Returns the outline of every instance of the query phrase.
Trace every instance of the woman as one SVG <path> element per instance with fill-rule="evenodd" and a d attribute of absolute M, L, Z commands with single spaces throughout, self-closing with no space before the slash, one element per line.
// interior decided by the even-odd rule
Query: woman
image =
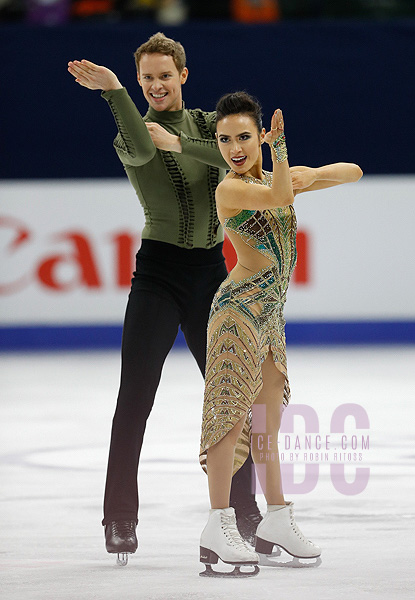
<path fill-rule="evenodd" d="M 217 137 L 220 150 L 231 170 L 217 188 L 216 195 L 218 215 L 237 253 L 238 261 L 215 295 L 209 319 L 205 386 L 200 461 L 208 476 L 211 512 L 200 542 L 200 561 L 208 565 L 204 574 L 214 574 L 210 566 L 220 560 L 237 566 L 231 575 L 252 575 L 258 572 L 257 568 L 247 573 L 240 573 L 239 565 L 256 565 L 260 558 L 240 537 L 236 528 L 234 511 L 229 506 L 229 495 L 232 476 L 248 457 L 250 443 L 258 477 L 268 505 L 266 515 L 257 528 L 256 551 L 262 554 L 270 554 L 275 544 L 296 558 L 319 559 L 321 549 L 305 538 L 295 523 L 292 503 L 284 501 L 278 452 L 278 433 L 283 406 L 288 404 L 290 396 L 287 371 L 283 310 L 290 278 L 296 263 L 296 220 L 293 204 L 295 194 L 358 180 L 363 175 L 357 164 L 339 163 L 315 169 L 304 167 L 289 168 L 285 142 L 283 116 L 279 109 L 273 113 L 270 132 L 266 133 L 261 124 L 261 106 L 244 91 L 223 96 L 217 104 Z M 251 421 L 260 412 L 264 416 L 265 432 L 261 429 L 261 439 L 267 439 L 267 455 L 275 458 L 261 463 L 262 448 L 257 433 L 251 434 Z M 273 173 L 263 172 L 261 145 L 264 141 L 270 146 L 273 165 Z"/>

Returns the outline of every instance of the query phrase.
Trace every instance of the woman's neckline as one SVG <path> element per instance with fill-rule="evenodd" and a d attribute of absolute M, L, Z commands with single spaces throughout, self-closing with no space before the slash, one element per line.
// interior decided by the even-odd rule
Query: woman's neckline
<path fill-rule="evenodd" d="M 267 185 L 270 179 L 270 175 L 271 174 L 266 171 L 262 170 L 263 178 L 264 179 L 260 179 L 251 175 L 237 173 L 231 169 L 230 172 L 235 175 L 236 175 L 242 179 L 246 179 L 251 180 L 258 181 L 259 183 Z"/>

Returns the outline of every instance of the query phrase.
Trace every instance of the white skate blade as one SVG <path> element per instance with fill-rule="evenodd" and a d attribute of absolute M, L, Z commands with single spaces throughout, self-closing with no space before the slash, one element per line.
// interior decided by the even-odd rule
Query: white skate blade
<path fill-rule="evenodd" d="M 321 557 L 307 558 L 303 558 L 293 557 L 287 554 L 286 556 L 290 557 L 292 559 L 285 561 L 279 554 L 279 560 L 275 560 L 274 553 L 269 555 L 258 553 L 259 557 L 259 565 L 268 567 L 293 568 L 316 568 L 321 565 L 322 562 Z"/>
<path fill-rule="evenodd" d="M 198 574 L 203 577 L 233 578 L 239 578 L 252 577 L 257 575 L 260 571 L 258 565 L 252 565 L 253 570 L 247 571 L 241 571 L 241 566 L 234 566 L 234 570 L 230 572 L 218 571 L 213 570 L 211 564 L 205 564 L 205 571 Z M 244 565 L 245 567 L 249 567 L 249 565 Z"/>

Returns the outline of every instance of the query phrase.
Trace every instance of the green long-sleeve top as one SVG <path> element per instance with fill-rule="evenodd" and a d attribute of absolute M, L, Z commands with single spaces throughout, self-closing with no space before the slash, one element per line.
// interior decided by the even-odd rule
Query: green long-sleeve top
<path fill-rule="evenodd" d="M 146 115 L 142 117 L 125 88 L 101 93 L 109 105 L 116 121 L 118 133 L 114 141 L 114 147 L 136 192 L 144 211 L 145 225 L 142 234 L 143 238 L 166 242 L 185 248 L 211 248 L 223 240 L 223 232 L 217 216 L 215 198 L 216 187 L 225 174 L 226 164 L 219 152 L 215 138 L 215 113 L 198 109 L 190 110 L 185 108 L 177 111 L 156 111 L 150 107 Z M 182 153 L 162 151 L 156 148 L 144 122 L 157 122 L 172 134 L 181 136 Z"/>

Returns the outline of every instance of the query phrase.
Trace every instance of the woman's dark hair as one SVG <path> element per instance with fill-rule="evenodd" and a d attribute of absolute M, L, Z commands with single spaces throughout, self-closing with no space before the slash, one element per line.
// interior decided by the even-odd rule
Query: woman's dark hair
<path fill-rule="evenodd" d="M 229 115 L 240 114 L 247 114 L 252 118 L 260 133 L 262 129 L 262 108 L 256 98 L 243 91 L 239 91 L 226 94 L 219 99 L 216 106 L 216 123 Z"/>

